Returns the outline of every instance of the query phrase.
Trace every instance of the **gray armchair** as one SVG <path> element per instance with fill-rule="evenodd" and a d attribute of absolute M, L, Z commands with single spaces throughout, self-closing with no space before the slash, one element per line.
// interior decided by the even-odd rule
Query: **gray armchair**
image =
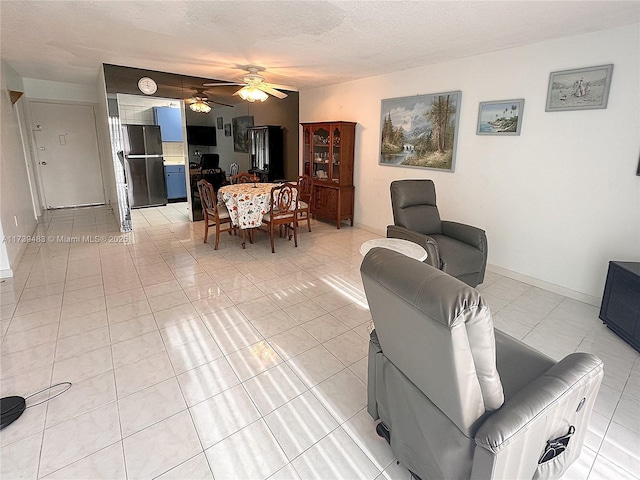
<path fill-rule="evenodd" d="M 592 354 L 574 353 L 557 362 L 494 328 L 489 309 L 479 292 L 441 271 L 391 250 L 374 248 L 363 259 L 361 274 L 375 328 L 371 334 L 368 362 L 368 411 L 374 420 L 381 419 L 377 431 L 385 434 L 398 461 L 421 479 L 554 479 L 560 477 L 570 464 L 579 457 L 603 375 L 603 362 Z"/>
<path fill-rule="evenodd" d="M 441 220 L 436 203 L 435 187 L 433 180 L 400 180 L 391 182 L 391 196 L 394 224 L 387 227 L 387 237 L 405 239 L 421 245 L 427 251 L 428 256 L 425 262 L 457 278 L 473 287 L 483 282 L 487 260 L 487 239 L 484 231 L 475 227 L 459 223 Z"/>

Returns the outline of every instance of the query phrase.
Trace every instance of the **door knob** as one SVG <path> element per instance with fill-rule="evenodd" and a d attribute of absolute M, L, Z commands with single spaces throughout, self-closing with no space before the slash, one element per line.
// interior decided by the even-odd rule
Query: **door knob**
<path fill-rule="evenodd" d="M 43 151 L 47 149 L 46 148 L 42 146 L 38 148 L 40 149 L 39 150 Z"/>
<path fill-rule="evenodd" d="M 41 162 L 41 165 L 47 165 L 47 163 L 48 162 L 45 161 Z"/>

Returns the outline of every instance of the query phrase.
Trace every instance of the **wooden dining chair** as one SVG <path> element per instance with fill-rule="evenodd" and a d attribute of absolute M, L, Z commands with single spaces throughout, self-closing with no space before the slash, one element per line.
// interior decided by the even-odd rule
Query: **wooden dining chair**
<path fill-rule="evenodd" d="M 286 230 L 293 229 L 294 246 L 297 247 L 297 231 L 298 225 L 296 204 L 298 191 L 297 185 L 292 183 L 283 183 L 285 184 L 273 187 L 270 194 L 271 203 L 269 211 L 263 217 L 263 223 L 268 227 L 268 231 L 270 238 L 272 253 L 275 253 L 274 239 L 275 227 L 285 226 Z M 289 234 L 289 240 L 291 240 L 291 234 Z"/>
<path fill-rule="evenodd" d="M 260 179 L 256 176 L 247 172 L 242 172 L 235 175 L 230 176 L 230 184 L 247 183 L 258 183 Z"/>
<path fill-rule="evenodd" d="M 232 224 L 230 216 L 226 206 L 218 204 L 214 191 L 213 185 L 205 180 L 199 180 L 197 185 L 201 200 L 205 224 L 204 243 L 207 243 L 208 237 L 208 228 L 215 225 L 216 236 L 214 249 L 218 251 L 220 232 L 228 231 L 231 235 L 231 231 L 235 231 L 236 227 Z M 226 225 L 226 228 L 220 228 Z"/>
<path fill-rule="evenodd" d="M 307 219 L 308 231 L 311 232 L 310 216 L 310 210 L 312 198 L 313 184 L 312 178 L 309 175 L 305 174 L 299 176 L 297 181 L 298 193 L 297 211 L 298 219 L 299 220 Z"/>
<path fill-rule="evenodd" d="M 233 176 L 238 174 L 239 172 L 239 165 L 236 163 L 232 163 L 230 166 L 230 176 Z"/>

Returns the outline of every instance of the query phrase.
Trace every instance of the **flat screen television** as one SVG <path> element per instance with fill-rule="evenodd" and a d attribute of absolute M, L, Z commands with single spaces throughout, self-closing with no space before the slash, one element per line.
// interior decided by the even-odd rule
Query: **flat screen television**
<path fill-rule="evenodd" d="M 187 142 L 189 145 L 212 146 L 216 146 L 216 128 L 212 126 L 203 126 L 187 125 Z"/>

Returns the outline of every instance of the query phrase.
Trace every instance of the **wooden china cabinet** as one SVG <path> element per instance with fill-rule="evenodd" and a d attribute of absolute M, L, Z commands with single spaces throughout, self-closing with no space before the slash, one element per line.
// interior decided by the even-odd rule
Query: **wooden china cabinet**
<path fill-rule="evenodd" d="M 336 121 L 332 122 L 302 123 L 303 129 L 303 162 L 304 172 L 312 177 L 314 182 L 311 209 L 311 215 L 334 220 L 339 230 L 342 221 L 348 220 L 353 227 L 354 197 L 355 188 L 353 184 L 354 166 L 355 122 Z"/>

